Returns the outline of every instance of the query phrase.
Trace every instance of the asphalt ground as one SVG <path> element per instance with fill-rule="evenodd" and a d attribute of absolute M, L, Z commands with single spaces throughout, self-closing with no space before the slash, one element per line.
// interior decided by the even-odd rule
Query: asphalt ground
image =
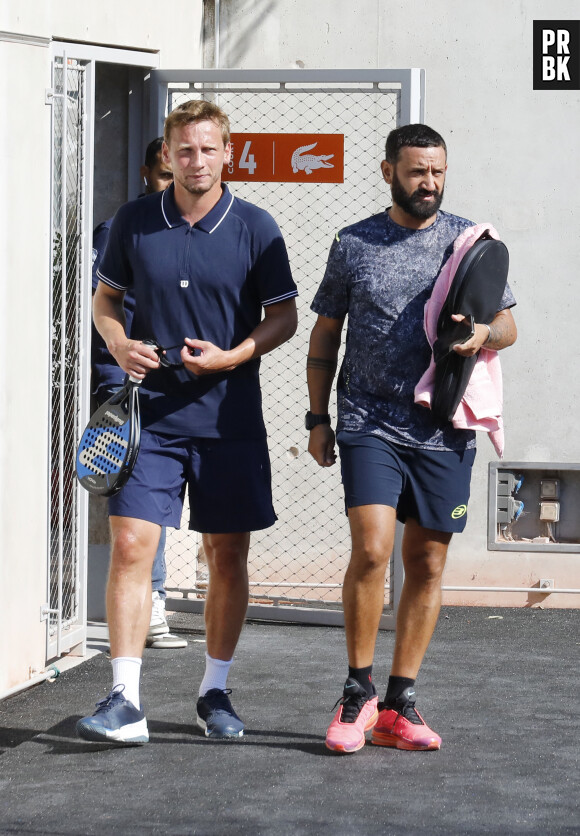
<path fill-rule="evenodd" d="M 75 725 L 110 688 L 110 663 L 103 652 L 62 674 L 54 683 L 46 682 L 0 703 L 0 834 L 123 834 L 248 834 L 362 836 L 369 834 L 580 834 L 580 613 L 576 610 L 444 608 L 417 683 L 418 709 L 444 740 L 440 752 L 408 752 L 368 745 L 353 755 L 335 755 L 324 748 L 324 734 L 346 675 L 343 629 L 253 622 L 246 624 L 229 677 L 233 704 L 246 724 L 246 735 L 241 741 L 211 742 L 195 729 L 195 701 L 204 666 L 203 626 L 200 615 L 170 615 L 172 630 L 189 638 L 186 650 L 145 650 L 142 692 L 151 738 L 148 746 L 125 748 L 86 742 L 75 737 Z M 379 635 L 374 679 L 383 697 L 394 636 L 390 631 Z"/>

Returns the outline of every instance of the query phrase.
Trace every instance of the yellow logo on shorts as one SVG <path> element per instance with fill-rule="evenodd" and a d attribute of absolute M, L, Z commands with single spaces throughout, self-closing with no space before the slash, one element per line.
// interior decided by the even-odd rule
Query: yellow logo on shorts
<path fill-rule="evenodd" d="M 451 513 L 451 517 L 454 519 L 458 519 L 465 515 L 467 510 L 467 505 L 463 504 L 456 507 Z"/>

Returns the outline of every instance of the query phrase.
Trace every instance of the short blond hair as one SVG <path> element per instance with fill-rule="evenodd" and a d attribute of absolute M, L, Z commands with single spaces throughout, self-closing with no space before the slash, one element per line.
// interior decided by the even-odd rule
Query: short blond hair
<path fill-rule="evenodd" d="M 164 127 L 164 142 L 169 145 L 170 136 L 173 129 L 186 126 L 193 123 L 203 121 L 213 121 L 220 129 L 224 145 L 225 147 L 230 142 L 230 125 L 228 117 L 217 105 L 205 100 L 191 100 L 180 105 L 168 114 Z"/>

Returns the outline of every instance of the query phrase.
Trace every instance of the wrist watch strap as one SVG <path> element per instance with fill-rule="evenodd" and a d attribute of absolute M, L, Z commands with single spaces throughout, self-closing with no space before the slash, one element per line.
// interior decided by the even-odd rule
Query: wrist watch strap
<path fill-rule="evenodd" d="M 331 422 L 329 414 L 317 414 L 307 411 L 305 418 L 305 426 L 307 430 L 310 430 L 317 426 L 321 424 L 330 424 Z"/>

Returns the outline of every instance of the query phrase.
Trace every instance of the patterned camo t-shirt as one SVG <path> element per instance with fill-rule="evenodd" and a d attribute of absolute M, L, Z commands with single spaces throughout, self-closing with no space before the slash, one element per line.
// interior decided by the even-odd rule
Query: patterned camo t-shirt
<path fill-rule="evenodd" d="M 475 433 L 470 430 L 455 430 L 449 422 L 443 428 L 434 421 L 431 411 L 414 403 L 414 388 L 431 361 L 431 350 L 423 329 L 424 308 L 440 270 L 451 253 L 454 239 L 474 222 L 440 211 L 435 222 L 425 229 L 414 230 L 399 226 L 384 212 L 341 230 L 332 245 L 325 274 L 311 306 L 315 313 L 339 320 L 348 314 L 345 354 L 337 385 L 338 415 L 337 431 L 345 430 L 370 433 L 401 445 L 432 450 L 460 450 L 475 447 Z M 516 302 L 507 287 L 499 309 L 508 308 Z"/>

